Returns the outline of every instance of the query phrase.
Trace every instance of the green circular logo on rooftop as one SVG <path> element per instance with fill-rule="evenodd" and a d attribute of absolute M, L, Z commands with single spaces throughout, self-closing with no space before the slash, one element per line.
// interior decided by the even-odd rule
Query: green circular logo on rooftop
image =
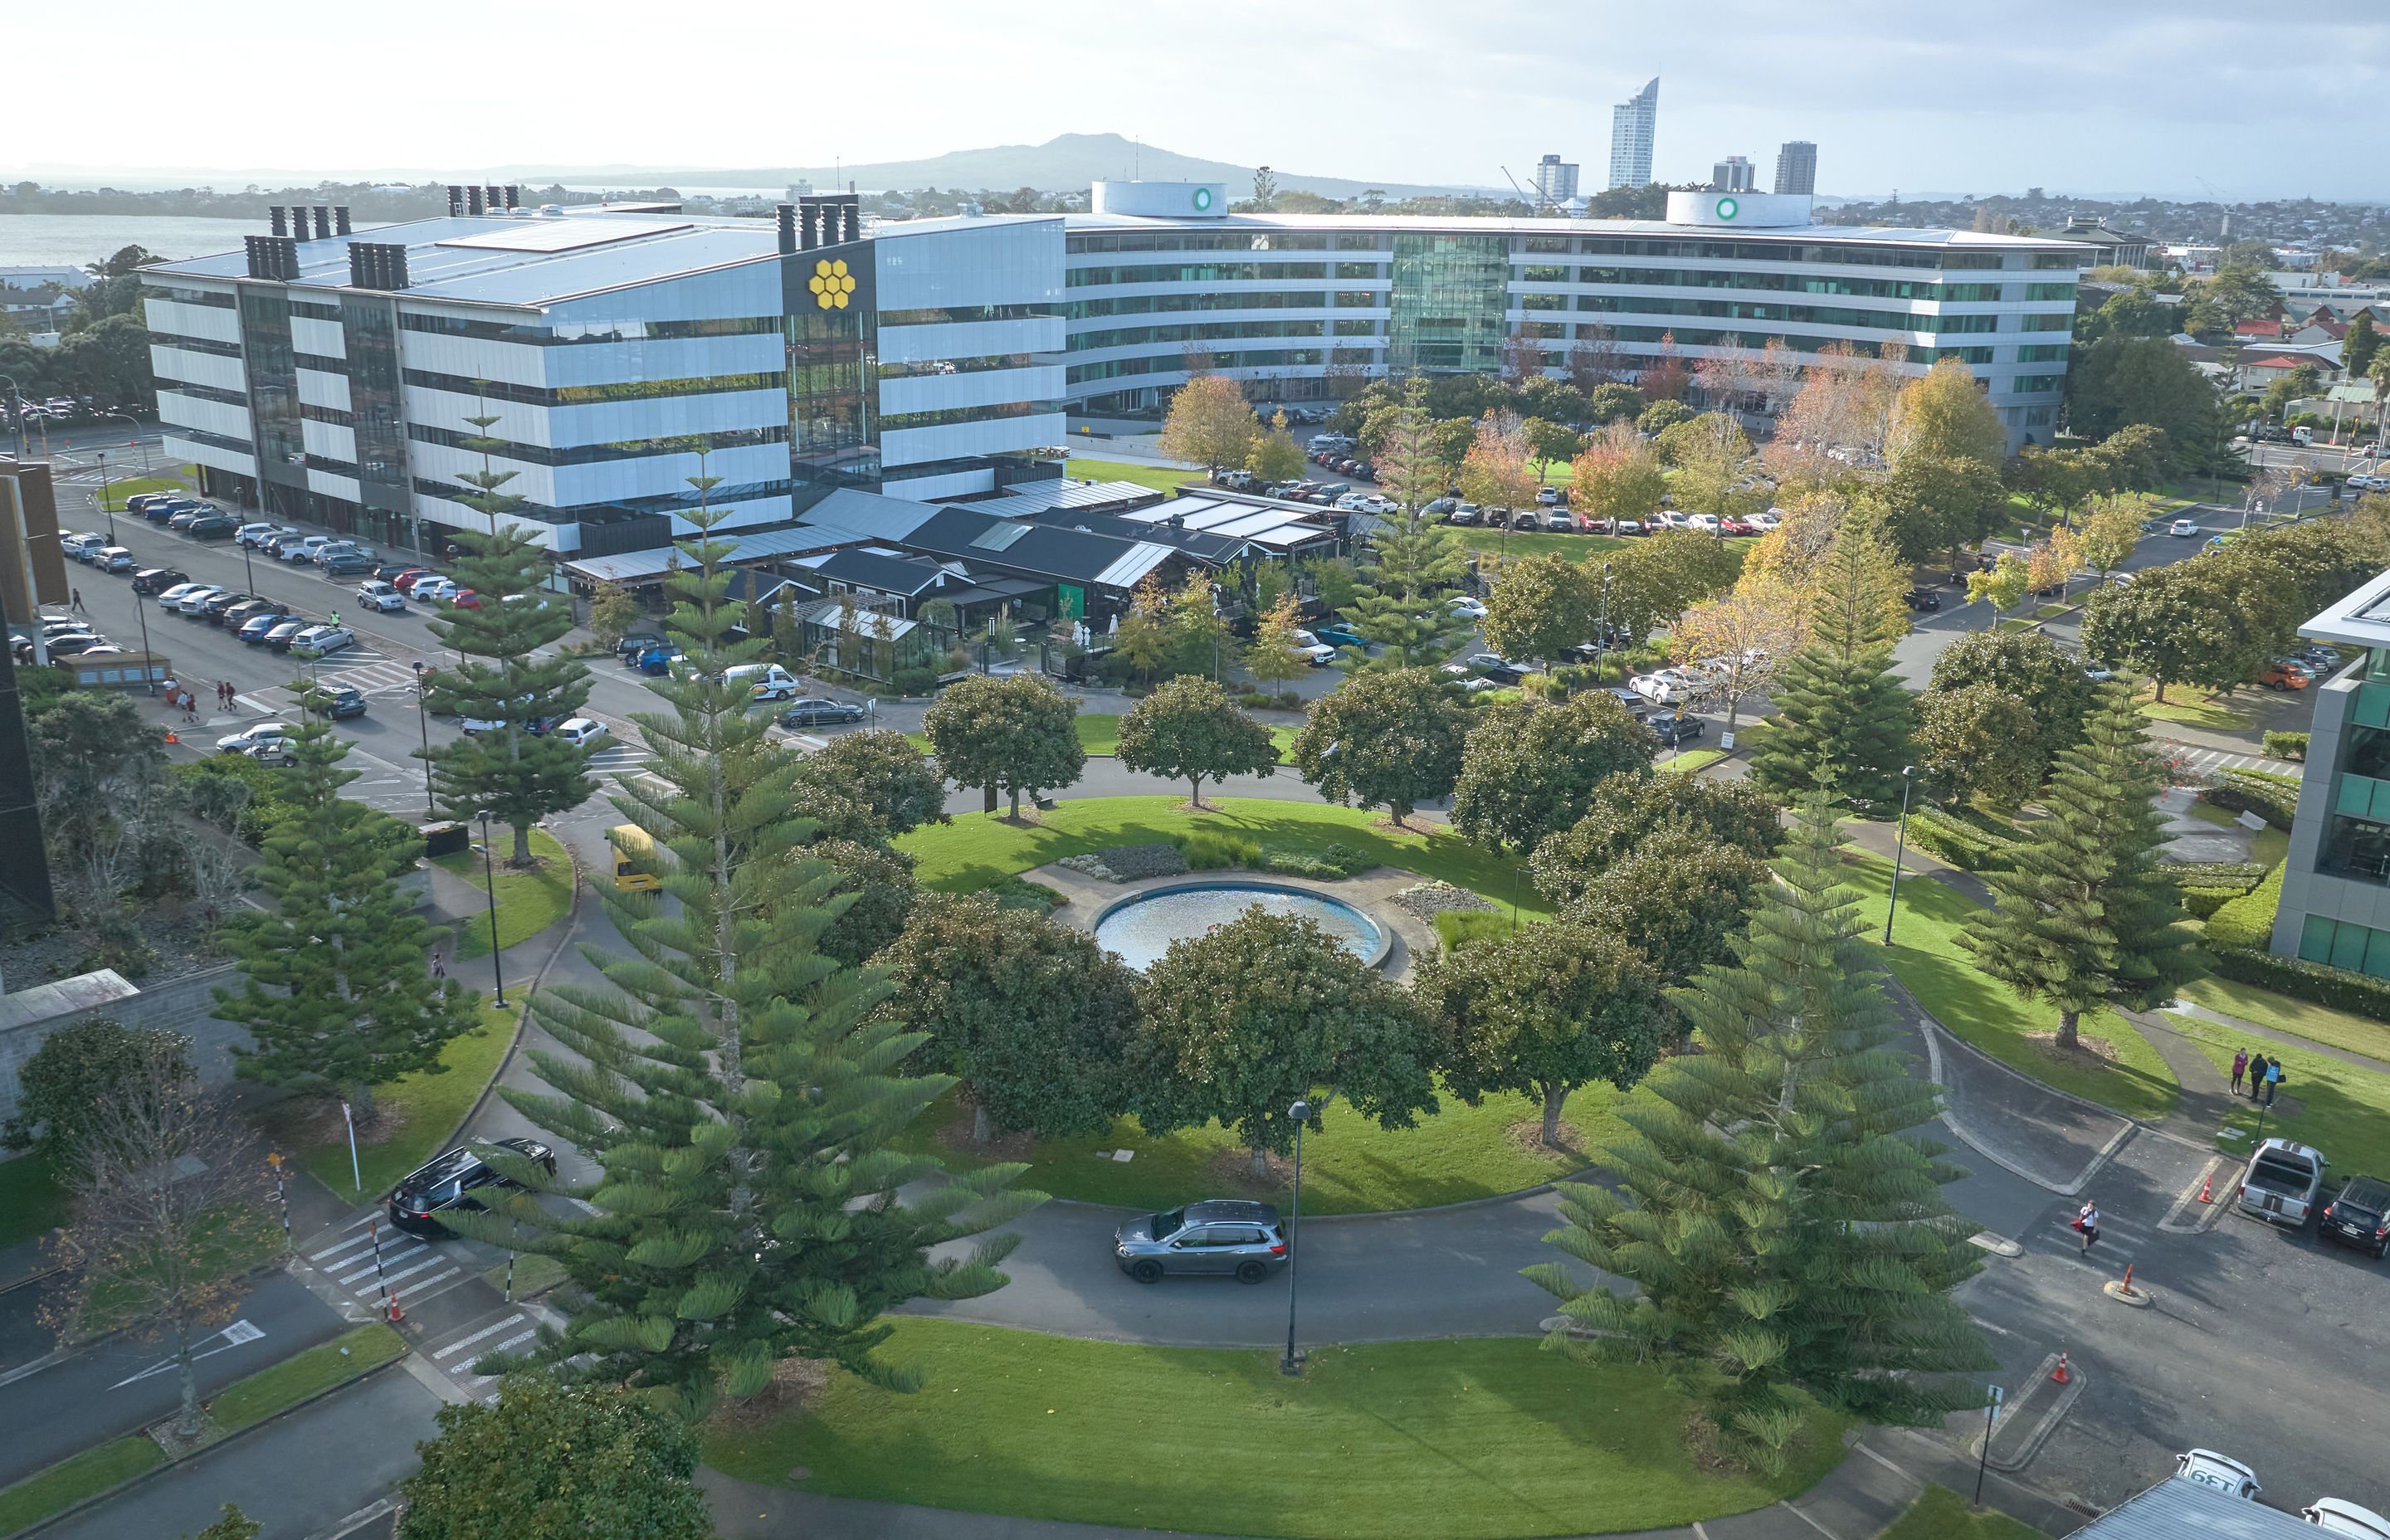
<path fill-rule="evenodd" d="M 1738 216 L 1739 211 L 1739 201 L 1731 197 L 1725 197 L 1718 199 L 1715 207 L 1715 212 L 1717 217 L 1723 220 L 1731 220 Z"/>
<path fill-rule="evenodd" d="M 1192 193 L 1193 207 L 1199 212 L 1207 212 L 1213 205 L 1213 194 L 1207 186 L 1198 186 Z"/>

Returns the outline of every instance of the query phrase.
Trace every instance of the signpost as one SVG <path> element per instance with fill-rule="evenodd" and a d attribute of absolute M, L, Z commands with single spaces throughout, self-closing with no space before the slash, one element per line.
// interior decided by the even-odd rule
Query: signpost
<path fill-rule="evenodd" d="M 1991 1442 L 2003 1395 L 2002 1388 L 1997 1384 L 1989 1386 L 1989 1398 L 1986 1407 L 1986 1427 L 1979 1464 L 1978 1481 L 1972 1506 L 1980 1508 L 1987 1465 L 1989 1445 Z"/>

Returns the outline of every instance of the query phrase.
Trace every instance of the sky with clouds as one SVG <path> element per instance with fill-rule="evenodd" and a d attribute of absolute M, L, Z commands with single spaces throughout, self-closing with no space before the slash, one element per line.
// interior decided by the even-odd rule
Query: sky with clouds
<path fill-rule="evenodd" d="M 2382 0 L 2282 9 L 2224 0 L 2022 0 L 1962 6 L 1908 0 L 805 0 L 794 5 L 742 0 L 413 0 L 400 7 L 263 0 L 112 0 L 109 5 L 31 6 L 9 24 L 19 55 L 0 175 L 34 168 L 463 171 L 491 165 L 756 167 L 898 160 L 1079 133 L 1120 132 L 1188 155 L 1366 180 L 1497 185 L 1549 150 L 1583 163 L 1595 186 L 1606 172 L 1611 106 L 1655 74 L 1662 79 L 1655 174 L 1692 180 L 1730 151 L 1769 167 L 1782 139 L 1817 141 L 1821 192 L 2052 192 L 2390 199 L 2390 14 Z"/>

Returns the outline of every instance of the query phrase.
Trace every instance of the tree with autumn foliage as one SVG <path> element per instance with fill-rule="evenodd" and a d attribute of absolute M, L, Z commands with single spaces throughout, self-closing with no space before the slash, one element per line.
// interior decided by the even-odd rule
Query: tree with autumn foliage
<path fill-rule="evenodd" d="M 1488 507 L 1514 509 L 1534 507 L 1539 481 L 1530 465 L 1532 451 L 1522 419 L 1515 413 L 1488 411 L 1480 417 L 1473 438 L 1459 465 L 1458 479 L 1464 497 Z"/>
<path fill-rule="evenodd" d="M 1237 383 L 1218 375 L 1201 375 L 1190 379 L 1173 395 L 1157 447 L 1164 457 L 1201 466 L 1210 473 L 1226 467 L 1242 467 L 1260 431 L 1251 405 Z"/>
<path fill-rule="evenodd" d="M 1638 389 L 1652 402 L 1681 401 L 1690 388 L 1691 377 L 1679 353 L 1673 332 L 1664 331 L 1658 353 L 1645 362 L 1636 380 Z"/>
<path fill-rule="evenodd" d="M 1619 520 L 1644 520 L 1660 507 L 1668 484 L 1656 453 L 1629 422 L 1617 422 L 1597 430 L 1573 462 L 1570 507 L 1580 518 L 1608 525 L 1614 533 Z"/>

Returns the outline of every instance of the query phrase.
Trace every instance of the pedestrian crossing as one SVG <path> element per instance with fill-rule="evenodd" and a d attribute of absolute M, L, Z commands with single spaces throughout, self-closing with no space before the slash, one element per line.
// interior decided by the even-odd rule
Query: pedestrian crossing
<path fill-rule="evenodd" d="M 2295 768 L 2281 761 L 2269 760 L 2258 755 L 2233 752 L 2161 738 L 2160 747 L 2194 776 L 2206 777 L 2217 776 L 2227 770 L 2258 770 L 2278 773 L 2295 773 Z"/>
<path fill-rule="evenodd" d="M 653 761 L 653 753 L 642 747 L 619 743 L 592 752 L 586 764 L 593 773 L 627 775 L 638 772 Z"/>
<path fill-rule="evenodd" d="M 424 1345 L 423 1356 L 470 1398 L 485 1401 L 496 1399 L 500 1376 L 474 1373 L 473 1366 L 491 1354 L 519 1353 L 536 1340 L 541 1325 L 529 1309 L 505 1307 L 467 1323 L 447 1338 Z"/>
<path fill-rule="evenodd" d="M 412 664 L 383 659 L 377 659 L 319 674 L 320 682 L 328 686 L 349 686 L 369 696 L 413 692 L 418 677 Z M 361 656 L 355 652 L 341 655 L 344 661 Z"/>
<path fill-rule="evenodd" d="M 451 1243 L 426 1241 L 388 1226 L 379 1213 L 369 1213 L 352 1223 L 338 1239 L 310 1252 L 307 1260 L 338 1288 L 356 1299 L 381 1309 L 394 1301 L 402 1309 L 462 1284 L 469 1277 L 469 1257 L 448 1249 Z"/>
<path fill-rule="evenodd" d="M 2071 1227 L 2079 1206 L 2062 1205 L 2053 1211 L 2047 1224 L 2037 1227 L 2033 1239 L 2034 1250 L 2053 1250 L 2107 1272 L 2120 1273 L 2155 1242 L 2154 1226 L 2147 1222 L 2125 1218 L 2106 1210 L 2100 1211 L 2098 1238 L 2086 1251 L 2080 1233 Z"/>

